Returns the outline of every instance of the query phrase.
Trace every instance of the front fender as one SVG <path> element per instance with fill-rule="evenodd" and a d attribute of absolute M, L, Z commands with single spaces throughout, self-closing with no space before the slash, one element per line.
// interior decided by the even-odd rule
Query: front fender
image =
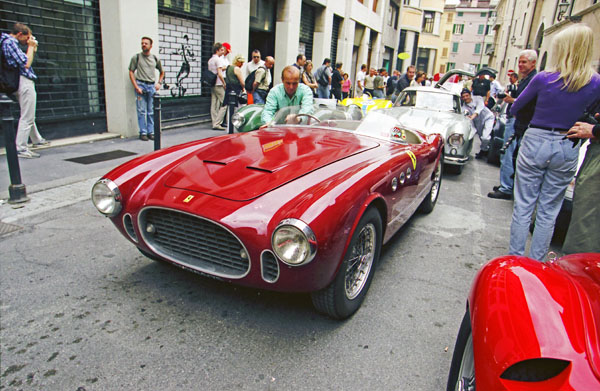
<path fill-rule="evenodd" d="M 527 360 L 545 358 L 565 360 L 571 364 L 564 372 L 543 384 L 544 389 L 581 389 L 582 384 L 589 384 L 591 371 L 585 357 L 586 347 L 582 324 L 582 312 L 577 290 L 565 273 L 555 265 L 538 262 L 525 257 L 507 256 L 493 260 L 482 268 L 476 277 L 469 298 L 469 307 L 472 327 L 477 389 L 494 390 L 513 389 L 514 383 L 524 383 L 500 378 L 505 370 L 517 363 Z"/>

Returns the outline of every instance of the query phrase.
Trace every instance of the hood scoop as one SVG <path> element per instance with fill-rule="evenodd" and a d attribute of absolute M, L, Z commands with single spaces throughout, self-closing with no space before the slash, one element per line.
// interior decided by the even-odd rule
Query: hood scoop
<path fill-rule="evenodd" d="M 165 186 L 208 194 L 236 201 L 250 200 L 306 174 L 335 162 L 376 147 L 378 143 L 372 140 L 357 137 L 353 134 L 325 129 L 297 128 L 275 131 L 259 131 L 234 135 L 230 137 L 216 138 L 213 143 L 204 144 L 171 172 L 166 178 Z"/>

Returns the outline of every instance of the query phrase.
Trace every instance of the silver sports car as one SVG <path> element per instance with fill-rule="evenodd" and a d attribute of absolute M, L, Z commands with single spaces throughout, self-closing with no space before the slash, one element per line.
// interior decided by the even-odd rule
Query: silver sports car
<path fill-rule="evenodd" d="M 462 172 L 462 167 L 467 164 L 476 132 L 471 120 L 462 113 L 459 88 L 455 85 L 443 84 L 451 75 L 471 75 L 467 72 L 454 70 L 449 72 L 433 87 L 408 87 L 401 92 L 394 103 L 394 107 L 400 108 L 394 111 L 402 125 L 428 134 L 435 133 L 441 134 L 445 139 L 444 162 L 446 166 L 457 173 Z"/>

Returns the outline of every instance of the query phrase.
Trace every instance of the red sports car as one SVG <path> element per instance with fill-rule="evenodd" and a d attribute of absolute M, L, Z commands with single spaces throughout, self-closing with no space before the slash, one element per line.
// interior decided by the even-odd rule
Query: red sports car
<path fill-rule="evenodd" d="M 484 266 L 475 278 L 467 304 L 467 310 L 459 331 L 452 360 L 447 387 L 447 391 L 466 390 L 531 390 L 600 390 L 600 253 L 588 253 L 571 255 L 543 263 L 525 257 L 507 256 L 495 259 Z"/>
<path fill-rule="evenodd" d="M 359 308 L 369 287 L 381 247 L 409 218 L 419 208 L 428 213 L 434 208 L 440 189 L 443 142 L 439 134 L 427 135 L 399 127 L 396 118 L 381 112 L 374 112 L 361 120 L 320 120 L 307 114 L 277 114 L 281 122 L 312 122 L 295 125 L 282 124 L 253 132 L 227 135 L 186 143 L 136 158 L 111 171 L 95 184 L 92 190 L 92 200 L 99 211 L 109 217 L 122 234 L 150 258 L 169 262 L 188 270 L 238 284 L 264 289 L 293 292 L 310 292 L 316 309 L 335 318 L 347 318 Z"/>

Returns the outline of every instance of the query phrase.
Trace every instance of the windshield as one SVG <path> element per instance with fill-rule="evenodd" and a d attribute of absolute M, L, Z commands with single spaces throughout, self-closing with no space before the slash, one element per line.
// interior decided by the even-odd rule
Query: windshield
<path fill-rule="evenodd" d="M 274 124 L 282 124 L 304 126 L 334 128 L 338 130 L 394 142 L 406 144 L 419 144 L 424 141 L 417 133 L 401 125 L 398 119 L 399 113 L 397 109 L 382 109 L 369 111 L 364 118 L 361 110 L 355 106 L 337 106 L 335 110 L 328 108 L 315 108 L 314 114 L 299 114 L 300 106 L 293 106 L 280 109 L 274 117 Z"/>
<path fill-rule="evenodd" d="M 450 94 L 432 91 L 411 90 L 409 91 L 403 91 L 397 99 L 394 106 L 410 106 L 418 108 L 440 111 L 445 111 L 456 112 L 457 108 L 454 96 Z"/>

